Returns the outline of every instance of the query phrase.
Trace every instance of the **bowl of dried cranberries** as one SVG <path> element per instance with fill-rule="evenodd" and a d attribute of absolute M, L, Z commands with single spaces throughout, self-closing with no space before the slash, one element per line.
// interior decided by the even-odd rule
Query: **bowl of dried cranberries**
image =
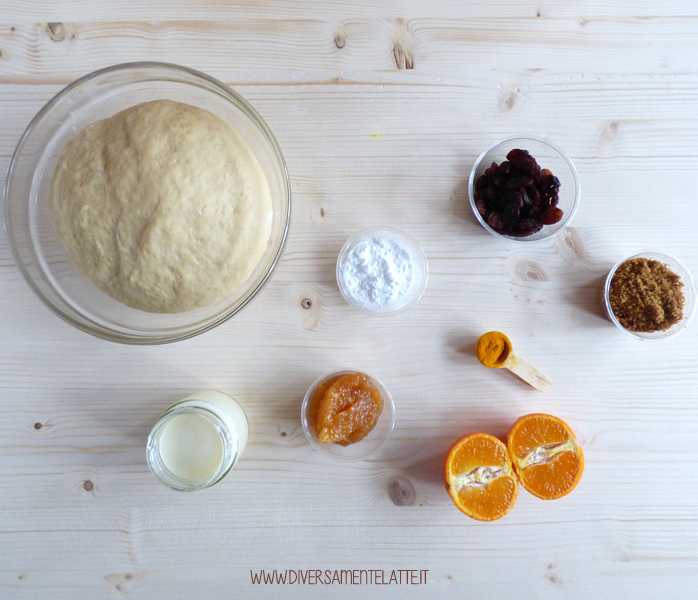
<path fill-rule="evenodd" d="M 476 217 L 485 229 L 494 235 L 516 242 L 534 242 L 553 237 L 569 225 L 578 207 L 580 195 L 580 184 L 575 166 L 563 150 L 548 141 L 532 136 L 521 136 L 508 138 L 495 143 L 482 153 L 474 165 L 469 179 L 469 196 L 471 205 Z"/>

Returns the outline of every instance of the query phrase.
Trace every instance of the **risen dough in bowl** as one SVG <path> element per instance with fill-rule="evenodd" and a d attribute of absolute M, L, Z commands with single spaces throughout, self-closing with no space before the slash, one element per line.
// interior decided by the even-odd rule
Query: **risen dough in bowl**
<path fill-rule="evenodd" d="M 161 313 L 178 313 L 206 306 L 231 295 L 251 274 L 267 248 L 271 231 L 272 207 L 268 182 L 252 151 L 229 125 L 214 114 L 197 107 L 168 100 L 159 100 L 140 104 L 88 126 L 68 143 L 58 162 L 52 184 L 51 206 L 55 228 L 71 260 L 94 284 L 115 299 L 140 310 Z"/>

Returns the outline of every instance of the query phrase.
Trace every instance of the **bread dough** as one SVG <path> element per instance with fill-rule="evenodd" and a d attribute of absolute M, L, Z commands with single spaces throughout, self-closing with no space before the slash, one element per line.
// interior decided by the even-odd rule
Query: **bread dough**
<path fill-rule="evenodd" d="M 140 104 L 86 127 L 67 145 L 58 162 L 52 184 L 51 208 L 56 231 L 72 261 L 94 284 L 115 299 L 137 309 L 158 313 L 178 313 L 206 306 L 232 294 L 250 276 L 268 246 L 271 228 L 272 208 L 269 184 L 253 153 L 231 126 L 215 115 L 201 108 L 168 100 L 159 100 Z"/>

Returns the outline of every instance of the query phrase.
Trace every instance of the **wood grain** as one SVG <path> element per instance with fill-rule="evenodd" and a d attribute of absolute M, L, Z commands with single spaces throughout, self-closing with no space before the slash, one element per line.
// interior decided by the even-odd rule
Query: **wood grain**
<path fill-rule="evenodd" d="M 0 598 L 357 598 L 614 598 L 693 598 L 696 577 L 698 520 L 698 385 L 695 378 L 696 326 L 662 344 L 633 343 L 602 317 L 598 289 L 607 271 L 620 257 L 649 246 L 674 254 L 697 274 L 695 166 L 698 155 L 698 6 L 685 0 L 544 2 L 362 1 L 325 2 L 265 1 L 76 2 L 9 0 L 0 7 L 0 185 L 18 140 L 30 120 L 51 97 L 76 78 L 109 64 L 145 59 L 180 63 L 209 73 L 234 87 L 259 110 L 281 143 L 292 181 L 293 215 L 287 248 L 270 284 L 239 315 L 203 336 L 164 347 L 126 347 L 91 338 L 58 319 L 33 295 L 14 264 L 6 235 L 0 236 Z M 502 436 L 517 416 L 534 411 L 554 413 L 569 422 L 585 448 L 586 472 L 574 494 L 548 504 L 523 492 L 504 520 L 484 525 L 459 515 L 442 487 L 443 455 L 456 437 L 479 430 Z M 529 248 L 503 244 L 479 227 L 468 206 L 466 183 L 474 160 L 493 140 L 516 133 L 544 135 L 565 148 L 580 172 L 583 199 L 572 226 L 554 240 Z M 193 495 L 176 494 L 160 486 L 147 470 L 144 447 L 149 429 L 166 406 L 199 388 L 221 388 L 241 400 L 250 421 L 250 444 L 235 470 L 220 485 Z M 300 403 L 309 384 L 324 371 L 358 368 L 379 376 L 395 397 L 397 425 L 389 441 L 369 460 L 345 465 L 332 462 L 308 446 L 299 422 Z M 347 237 L 368 225 L 385 223 L 403 229 L 420 241 L 431 265 L 428 289 L 415 308 L 389 319 L 369 319 L 343 302 L 334 279 L 336 255 Z M 250 582 L 250 569 L 429 569 L 427 586 L 255 586 Z M 553 391 L 543 396 L 509 374 L 485 370 L 474 359 L 475 339 L 490 328 L 507 332 L 519 354 L 553 378 Z"/>

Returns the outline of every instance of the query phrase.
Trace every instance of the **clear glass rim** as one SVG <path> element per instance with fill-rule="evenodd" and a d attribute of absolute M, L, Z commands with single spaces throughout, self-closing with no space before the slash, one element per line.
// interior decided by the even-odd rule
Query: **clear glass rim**
<path fill-rule="evenodd" d="M 239 438 L 236 431 L 231 431 L 220 418 L 212 411 L 200 406 L 181 406 L 187 400 L 182 400 L 169 407 L 158 420 L 149 434 L 146 446 L 146 460 L 151 473 L 165 486 L 176 491 L 189 492 L 198 491 L 212 486 L 221 481 L 233 468 L 239 459 Z M 206 419 L 213 425 L 220 437 L 223 445 L 223 457 L 220 467 L 209 477 L 194 481 L 187 480 L 179 477 L 170 471 L 165 465 L 159 452 L 159 442 L 165 427 L 169 421 L 176 417 L 185 414 L 193 414 Z"/>
<path fill-rule="evenodd" d="M 78 79 L 61 90 L 46 103 L 30 122 L 20 138 L 10 161 L 4 188 L 4 213 L 5 229 L 15 261 L 24 279 L 38 298 L 56 315 L 71 325 L 86 333 L 109 341 L 131 345 L 158 345 L 176 342 L 196 336 L 217 327 L 243 309 L 267 284 L 283 254 L 288 237 L 291 215 L 291 186 L 286 163 L 277 140 L 266 123 L 253 107 L 239 94 L 220 81 L 200 71 L 172 63 L 160 62 L 143 61 L 117 64 L 90 73 Z M 140 335 L 136 333 L 120 333 L 107 328 L 84 315 L 85 322 L 80 321 L 65 313 L 52 303 L 34 282 L 21 259 L 16 240 L 12 233 L 9 223 L 9 201 L 10 185 L 15 164 L 26 141 L 37 125 L 50 111 L 60 99 L 74 89 L 93 79 L 110 73 L 133 69 L 146 69 L 148 68 L 182 72 L 204 80 L 214 86 L 220 93 L 234 104 L 238 104 L 259 129 L 270 144 L 281 171 L 285 190 L 285 210 L 282 214 L 281 236 L 276 250 L 264 275 L 255 286 L 248 291 L 234 307 L 222 312 L 218 318 L 190 331 L 178 331 L 174 333 L 164 333 L 158 336 Z"/>
<path fill-rule="evenodd" d="M 655 250 L 647 249 L 634 253 L 619 260 L 611 269 L 606 277 L 604 285 L 604 304 L 609 320 L 619 329 L 631 338 L 645 342 L 653 342 L 673 338 L 685 330 L 693 319 L 697 305 L 695 284 L 691 273 L 682 261 L 670 254 Z M 675 330 L 663 335 L 659 335 L 655 337 L 646 337 L 624 328 L 615 316 L 610 303 L 610 288 L 613 277 L 617 269 L 624 263 L 634 258 L 639 258 L 649 254 L 665 258 L 670 262 L 674 262 L 681 268 L 687 277 L 681 277 L 686 291 L 685 296 L 690 292 L 692 301 L 679 326 L 675 326 Z"/>
<path fill-rule="evenodd" d="M 337 258 L 335 272 L 337 284 L 340 292 L 343 297 L 348 304 L 363 313 L 371 316 L 386 317 L 393 316 L 402 312 L 409 308 L 419 301 L 425 290 L 428 282 L 429 270 L 427 257 L 421 245 L 417 240 L 403 231 L 393 227 L 385 226 L 372 226 L 361 231 L 351 236 L 345 243 L 339 253 Z M 403 306 L 394 310 L 388 310 L 380 312 L 373 311 L 362 305 L 354 301 L 346 291 L 342 281 L 341 272 L 341 266 L 347 254 L 354 246 L 359 238 L 368 235 L 377 234 L 383 232 L 391 233 L 399 237 L 403 237 L 411 242 L 417 250 L 417 258 L 423 266 L 424 276 L 413 299 Z"/>
<path fill-rule="evenodd" d="M 362 370 L 350 370 L 331 371 L 325 374 L 316 379 L 308 389 L 303 400 L 301 411 L 301 419 L 303 430 L 309 442 L 322 453 L 336 460 L 350 462 L 360 460 L 366 457 L 383 445 L 393 430 L 395 423 L 395 406 L 392 396 L 389 391 L 380 380 Z M 312 395 L 319 385 L 331 377 L 340 376 L 352 373 L 362 373 L 371 379 L 379 388 L 383 397 L 384 405 L 382 417 L 386 409 L 386 404 L 389 411 L 389 421 L 387 429 L 380 440 L 371 448 L 359 455 L 355 456 L 340 456 L 329 451 L 325 446 L 314 439 L 310 433 L 310 425 L 307 415 L 308 404 Z M 361 444 L 364 440 L 356 443 Z M 370 432 L 367 437 L 371 435 Z"/>
<path fill-rule="evenodd" d="M 554 238 L 570 225 L 577 211 L 581 195 L 581 187 L 578 173 L 574 164 L 562 148 L 542 137 L 531 135 L 514 135 L 502 139 L 494 143 L 481 153 L 475 162 L 471 171 L 468 184 L 469 201 L 474 214 L 479 223 L 491 234 L 500 239 L 504 239 L 516 244 L 526 243 L 533 244 Z M 493 230 L 484 220 L 477 210 L 474 197 L 474 191 L 475 175 L 481 163 L 487 155 L 499 146 L 518 140 L 531 140 L 546 145 L 556 152 L 564 161 L 570 170 L 574 184 L 574 196 L 571 209 L 567 213 L 559 228 L 555 231 L 536 239 L 525 237 L 518 238 L 501 234 Z"/>

